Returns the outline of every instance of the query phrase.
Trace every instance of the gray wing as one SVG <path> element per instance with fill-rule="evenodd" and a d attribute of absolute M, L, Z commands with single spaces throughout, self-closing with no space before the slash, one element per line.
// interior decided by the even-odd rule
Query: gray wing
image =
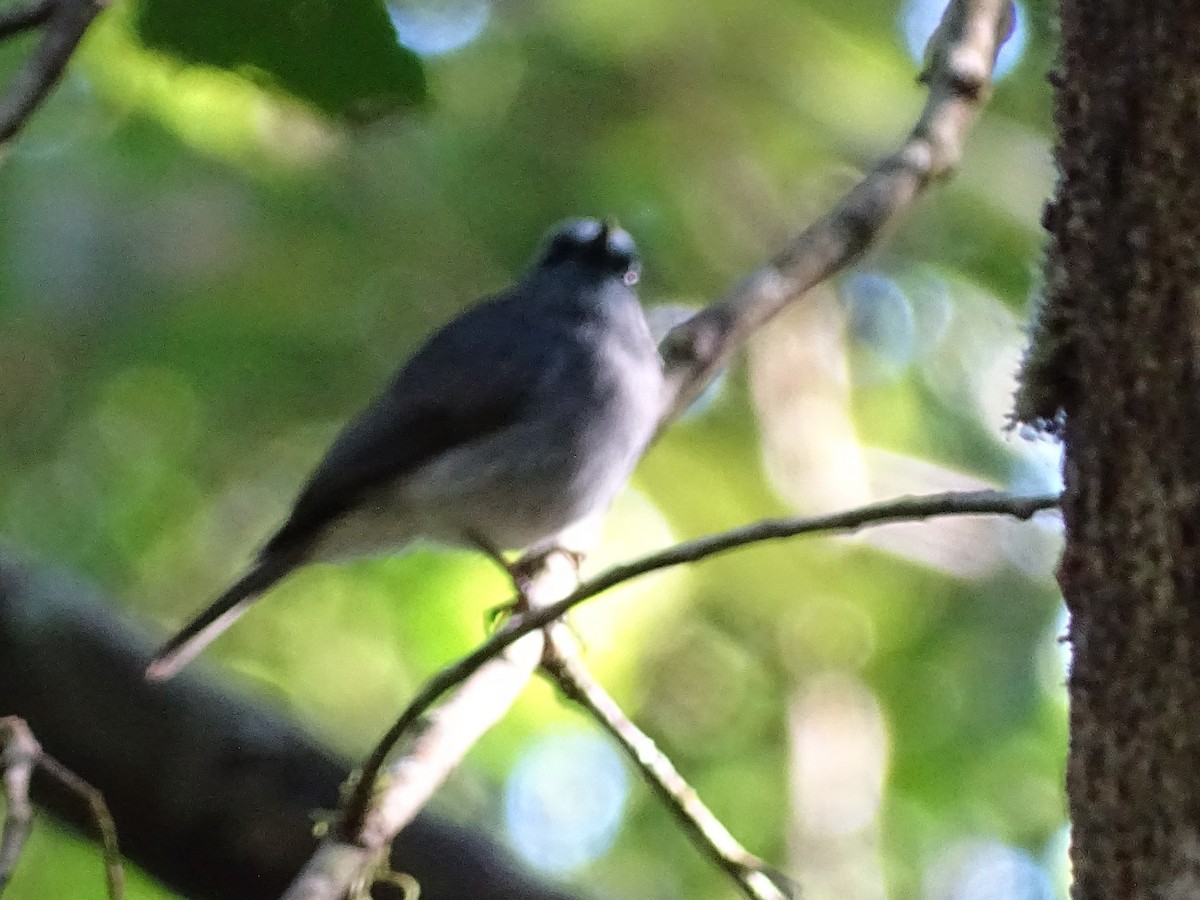
<path fill-rule="evenodd" d="M 438 331 L 401 370 L 386 391 L 343 430 L 305 485 L 287 521 L 263 548 L 261 558 L 300 552 L 332 523 L 355 507 L 369 489 L 403 476 L 450 449 L 480 439 L 519 420 L 539 384 L 552 377 L 570 351 L 563 332 L 542 315 L 530 315 L 528 301 L 516 292 L 495 298 L 471 310 Z"/>

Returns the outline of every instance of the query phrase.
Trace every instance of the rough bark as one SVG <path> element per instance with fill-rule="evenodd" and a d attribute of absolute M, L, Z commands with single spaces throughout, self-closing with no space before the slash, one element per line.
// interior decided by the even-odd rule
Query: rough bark
<path fill-rule="evenodd" d="M 316 847 L 311 813 L 334 808 L 350 766 L 273 709 L 236 695 L 202 675 L 190 674 L 164 685 L 149 685 L 142 676 L 153 643 L 116 617 L 102 595 L 64 573 L 38 569 L 0 554 L 0 711 L 24 717 L 45 749 L 105 793 L 125 854 L 185 897 L 248 900 L 278 896 Z M 391 862 L 395 870 L 410 873 L 421 883 L 423 900 L 570 900 L 568 895 L 536 883 L 519 872 L 494 840 L 423 814 L 395 841 Z M 34 799 L 40 806 L 84 831 L 90 827 L 80 802 L 34 776 Z"/>
<path fill-rule="evenodd" d="M 1062 46 L 1056 83 L 1057 160 L 1062 180 L 1044 221 L 1052 236 L 1046 264 L 1046 296 L 1016 407 L 1019 419 L 1057 422 L 1066 448 L 1064 513 L 1068 535 L 1059 578 L 1071 614 L 1070 747 L 1067 775 L 1076 899 L 1196 897 L 1200 895 L 1200 608 L 1196 593 L 1200 543 L 1200 3 L 1153 0 L 1065 0 L 1060 4 Z"/>

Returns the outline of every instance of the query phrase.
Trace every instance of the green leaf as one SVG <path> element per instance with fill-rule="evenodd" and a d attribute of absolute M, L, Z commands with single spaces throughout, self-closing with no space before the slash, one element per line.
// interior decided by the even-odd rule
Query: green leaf
<path fill-rule="evenodd" d="M 173 55 L 188 63 L 212 66 L 233 71 L 257 83 L 292 94 L 325 113 L 358 122 L 374 119 L 423 102 L 427 94 L 422 62 L 411 51 L 399 45 L 383 4 L 377 0 L 212 0 L 199 4 L 186 0 L 136 0 L 135 25 L 138 36 L 148 47 Z"/>

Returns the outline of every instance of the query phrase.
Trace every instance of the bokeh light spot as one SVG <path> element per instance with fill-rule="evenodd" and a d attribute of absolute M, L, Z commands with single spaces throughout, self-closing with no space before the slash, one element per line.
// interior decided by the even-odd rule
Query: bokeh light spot
<path fill-rule="evenodd" d="M 857 350 L 861 351 L 856 358 L 856 377 L 860 382 L 887 381 L 900 375 L 912 361 L 918 350 L 916 323 L 910 299 L 893 279 L 876 273 L 856 273 L 843 280 L 839 287 L 839 293 L 847 309 L 849 333 Z"/>
<path fill-rule="evenodd" d="M 799 820 L 807 833 L 821 835 L 848 835 L 865 828 L 874 821 L 879 811 L 890 753 L 890 739 L 878 700 L 862 683 L 847 675 L 832 673 L 813 681 L 805 694 L 799 697 L 790 710 L 789 719 L 792 736 L 792 769 L 794 800 Z"/>
<path fill-rule="evenodd" d="M 923 896 L 929 900 L 1053 900 L 1055 893 L 1049 873 L 1026 851 L 995 841 L 969 841 L 951 847 L 933 865 L 927 874 Z"/>
<path fill-rule="evenodd" d="M 490 20 L 491 6 L 483 0 L 427 0 L 423 2 L 401 2 L 397 0 L 388 4 L 387 9 L 400 43 L 409 49 L 423 56 L 437 56 L 462 48 L 480 36 Z"/>
<path fill-rule="evenodd" d="M 565 874 L 601 857 L 611 846 L 621 822 L 628 794 L 628 779 L 620 758 L 612 747 L 599 737 L 583 733 L 556 734 L 538 741 L 522 757 L 507 781 L 504 798 L 506 827 L 516 849 L 532 867 L 548 873 Z"/>

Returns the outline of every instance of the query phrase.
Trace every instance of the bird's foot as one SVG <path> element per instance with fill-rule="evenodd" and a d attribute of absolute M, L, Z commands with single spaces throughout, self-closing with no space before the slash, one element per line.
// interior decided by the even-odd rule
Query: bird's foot
<path fill-rule="evenodd" d="M 528 593 L 533 573 L 524 571 L 522 567 L 523 558 L 512 562 L 505 558 L 502 551 L 491 542 L 478 533 L 468 532 L 466 537 L 476 548 L 505 572 L 512 584 L 516 595 L 515 600 L 489 608 L 485 614 L 488 631 L 493 631 L 505 620 L 517 612 L 531 608 L 531 604 Z"/>
<path fill-rule="evenodd" d="M 542 570 L 553 555 L 560 554 L 566 558 L 577 574 L 585 557 L 584 553 L 559 546 L 552 546 L 547 549 L 537 551 L 524 555 L 508 566 L 509 573 L 519 587 L 523 586 L 527 589 L 534 579 Z"/>
<path fill-rule="evenodd" d="M 508 570 L 517 587 L 519 599 L 517 603 L 508 605 L 508 613 L 535 608 L 529 599 L 527 592 L 533 581 L 545 568 L 551 556 L 558 554 L 564 557 L 574 570 L 577 582 L 579 570 L 585 557 L 582 552 L 559 546 L 553 546 L 548 549 L 527 554 L 509 565 Z M 565 616 L 559 621 L 572 635 L 582 649 L 586 646 L 582 635 L 569 617 Z"/>
<path fill-rule="evenodd" d="M 552 555 L 558 553 L 564 555 L 577 571 L 584 557 L 582 553 L 557 546 L 527 554 L 512 561 L 508 560 L 497 547 L 481 535 L 470 532 L 467 536 L 471 543 L 505 572 L 512 583 L 516 596 L 514 601 L 493 607 L 487 611 L 488 628 L 493 631 L 501 621 L 518 612 L 526 611 L 534 607 L 529 592 L 537 575 L 541 572 Z"/>

